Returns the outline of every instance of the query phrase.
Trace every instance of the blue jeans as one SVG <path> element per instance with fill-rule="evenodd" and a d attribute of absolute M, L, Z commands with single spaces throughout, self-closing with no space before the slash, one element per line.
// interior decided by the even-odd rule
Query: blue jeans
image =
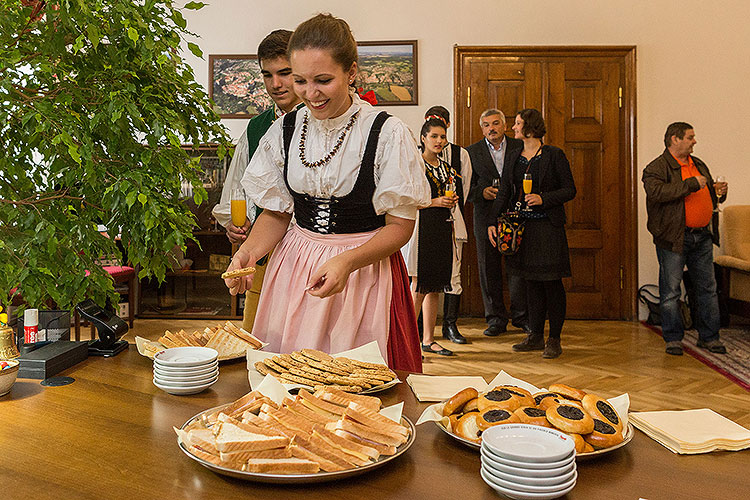
<path fill-rule="evenodd" d="M 720 317 L 716 284 L 713 263 L 713 243 L 710 231 L 706 228 L 700 231 L 685 231 L 682 255 L 659 247 L 656 248 L 659 266 L 660 307 L 663 337 L 666 342 L 683 340 L 684 332 L 679 302 L 684 268 L 686 264 L 695 289 L 695 297 L 696 303 L 693 309 L 697 314 L 697 318 L 692 318 L 700 338 L 704 343 L 719 339 Z"/>

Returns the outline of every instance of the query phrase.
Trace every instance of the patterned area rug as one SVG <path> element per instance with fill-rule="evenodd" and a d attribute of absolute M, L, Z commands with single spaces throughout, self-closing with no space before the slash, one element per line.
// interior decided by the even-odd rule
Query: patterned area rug
<path fill-rule="evenodd" d="M 682 343 L 684 351 L 711 368 L 720 373 L 750 392 L 750 326 L 744 325 L 743 326 L 723 328 L 720 331 L 720 337 L 727 349 L 727 354 L 723 355 L 715 354 L 707 350 L 696 347 L 698 336 L 697 330 L 687 330 Z M 642 320 L 642 324 L 661 336 L 662 334 L 660 327 L 651 325 Z"/>

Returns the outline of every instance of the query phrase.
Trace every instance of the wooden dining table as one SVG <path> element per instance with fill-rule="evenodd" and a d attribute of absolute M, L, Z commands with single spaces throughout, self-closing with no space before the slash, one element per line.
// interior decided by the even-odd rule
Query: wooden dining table
<path fill-rule="evenodd" d="M 329 499 L 487 499 L 502 498 L 480 478 L 480 453 L 452 439 L 430 421 L 417 427 L 415 442 L 407 452 L 379 468 L 357 476 L 324 483 L 287 485 L 264 484 L 219 475 L 186 456 L 179 447 L 174 429 L 203 410 L 233 401 L 250 390 L 245 359 L 221 363 L 219 381 L 200 395 L 172 396 L 152 385 L 152 360 L 140 356 L 132 344 L 128 350 L 112 358 L 91 357 L 58 375 L 75 378 L 73 384 L 57 387 L 42 386 L 38 380 L 19 379 L 9 394 L 0 398 L 0 496 L 4 499 L 119 499 L 136 500 L 159 499 Z M 717 452 L 699 455 L 676 455 L 638 431 L 628 445 L 596 458 L 578 462 L 578 484 L 563 499 L 747 499 L 750 485 L 750 452 Z M 386 405 L 404 401 L 404 414 L 414 423 L 428 403 L 419 403 L 405 382 L 378 394 Z M 408 374 L 398 373 L 403 382 Z"/>

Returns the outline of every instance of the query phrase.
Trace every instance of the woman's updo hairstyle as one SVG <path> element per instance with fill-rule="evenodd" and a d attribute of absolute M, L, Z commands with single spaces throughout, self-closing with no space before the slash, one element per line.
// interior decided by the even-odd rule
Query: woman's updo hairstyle
<path fill-rule="evenodd" d="M 423 124 L 420 131 L 420 144 L 423 151 L 424 149 L 424 143 L 423 138 L 429 133 L 432 128 L 437 127 L 441 128 L 446 130 L 446 126 L 442 119 L 435 117 L 429 117 Z"/>
<path fill-rule="evenodd" d="M 333 59 L 346 71 L 350 69 L 353 63 L 357 62 L 357 45 L 347 22 L 328 14 L 318 14 L 299 25 L 292 35 L 288 45 L 287 54 L 291 59 L 292 52 L 309 48 L 327 50 Z"/>
<path fill-rule="evenodd" d="M 517 113 L 524 122 L 522 133 L 525 137 L 532 137 L 541 139 L 546 133 L 546 126 L 542 115 L 539 110 L 532 108 L 526 108 Z"/>

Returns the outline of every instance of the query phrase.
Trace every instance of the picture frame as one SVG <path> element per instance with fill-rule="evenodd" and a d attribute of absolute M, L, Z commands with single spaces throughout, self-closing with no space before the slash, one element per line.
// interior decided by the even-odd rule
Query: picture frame
<path fill-rule="evenodd" d="M 209 97 L 212 101 L 214 109 L 221 118 L 242 118 L 247 119 L 259 114 L 273 106 L 273 102 L 266 92 L 257 56 L 253 54 L 217 54 L 209 55 L 208 88 Z"/>
<path fill-rule="evenodd" d="M 418 105 L 418 59 L 417 40 L 402 40 L 400 41 L 361 41 L 357 42 L 359 64 L 356 85 L 361 93 L 374 92 L 379 105 Z"/>

